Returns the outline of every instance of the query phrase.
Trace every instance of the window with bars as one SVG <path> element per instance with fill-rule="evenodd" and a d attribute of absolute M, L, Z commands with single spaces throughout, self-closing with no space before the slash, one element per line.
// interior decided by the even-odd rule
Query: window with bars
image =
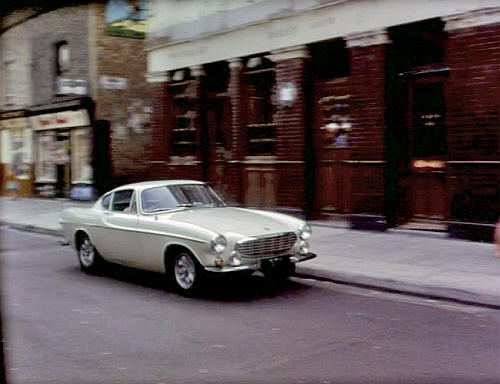
<path fill-rule="evenodd" d="M 197 149 L 197 128 L 196 119 L 198 118 L 197 105 L 198 101 L 194 87 L 194 82 L 191 80 L 182 80 L 171 85 L 171 89 L 173 102 L 173 112 L 174 118 L 171 136 L 172 156 L 192 156 L 196 155 Z"/>

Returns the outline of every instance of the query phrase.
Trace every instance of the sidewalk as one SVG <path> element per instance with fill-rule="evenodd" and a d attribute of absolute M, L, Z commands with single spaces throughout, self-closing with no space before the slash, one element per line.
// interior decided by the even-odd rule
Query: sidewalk
<path fill-rule="evenodd" d="M 312 251 L 318 254 L 317 258 L 297 265 L 297 274 L 302 276 L 381 289 L 390 290 L 436 298 L 441 298 L 491 306 L 500 310 L 500 259 L 495 257 L 493 244 L 450 239 L 445 232 L 425 232 L 393 229 L 386 232 L 354 231 L 349 229 L 344 221 L 313 221 L 313 235 L 310 242 Z M 60 236 L 60 227 L 58 223 L 59 212 L 66 207 L 76 206 L 89 207 L 91 203 L 79 202 L 60 199 L 26 198 L 13 199 L 0 196 L 0 224 L 30 231 Z"/>

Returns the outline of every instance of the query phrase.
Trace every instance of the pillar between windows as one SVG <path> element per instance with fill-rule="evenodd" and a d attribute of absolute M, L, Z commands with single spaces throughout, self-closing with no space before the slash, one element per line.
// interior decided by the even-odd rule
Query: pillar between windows
<path fill-rule="evenodd" d="M 166 71 L 158 71 L 156 72 L 149 72 L 145 75 L 147 83 L 156 83 L 167 82 L 171 81 L 171 75 Z"/>
<path fill-rule="evenodd" d="M 205 73 L 202 65 L 199 65 L 195 66 L 189 67 L 191 76 L 195 78 L 199 78 L 204 75 L 205 75 Z"/>
<path fill-rule="evenodd" d="M 387 30 L 381 30 L 369 31 L 356 34 L 349 35 L 345 37 L 346 43 L 346 48 L 361 47 L 366 47 L 375 45 L 379 45 L 388 44 L 392 43 Z"/>
<path fill-rule="evenodd" d="M 299 46 L 288 47 L 286 48 L 272 51 L 270 55 L 266 55 L 266 59 L 267 58 L 275 62 L 292 59 L 306 59 L 310 57 L 307 47 L 304 45 Z"/>

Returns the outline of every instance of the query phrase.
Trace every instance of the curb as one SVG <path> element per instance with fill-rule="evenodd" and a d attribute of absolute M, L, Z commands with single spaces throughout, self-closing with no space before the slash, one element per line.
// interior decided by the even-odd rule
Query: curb
<path fill-rule="evenodd" d="M 486 307 L 492 309 L 500 310 L 500 296 L 482 294 L 450 288 L 442 287 L 419 285 L 390 279 L 376 278 L 364 275 L 357 275 L 339 271 L 329 271 L 325 269 L 315 267 L 297 266 L 296 276 L 299 277 L 322 281 L 328 281 L 334 283 L 348 285 L 369 289 L 379 290 L 440 300 L 452 301 L 464 304 Z M 38 233 L 58 237 L 62 237 L 61 231 L 56 229 L 43 228 L 38 226 L 18 224 L 4 221 L 0 221 L 0 225 L 7 226 L 22 231 L 34 233 Z"/>
<path fill-rule="evenodd" d="M 20 224 L 4 221 L 0 221 L 0 225 L 2 226 L 6 226 L 14 229 L 26 232 L 43 234 L 48 235 L 59 237 L 63 236 L 61 231 L 60 230 L 41 227 L 32 225 Z"/>
<path fill-rule="evenodd" d="M 339 271 L 330 271 L 315 267 L 297 266 L 296 276 L 298 277 L 330 282 L 339 284 L 355 286 L 363 288 L 385 291 L 395 293 L 456 302 L 464 304 L 485 307 L 492 309 L 500 310 L 500 296 L 486 294 L 482 294 L 451 288 L 420 285 L 390 279 L 376 278 L 364 275 L 357 275 Z"/>

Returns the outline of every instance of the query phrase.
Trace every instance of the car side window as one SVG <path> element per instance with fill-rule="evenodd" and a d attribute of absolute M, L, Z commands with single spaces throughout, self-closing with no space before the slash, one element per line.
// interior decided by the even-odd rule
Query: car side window
<path fill-rule="evenodd" d="M 129 207 L 124 210 L 132 214 L 137 214 L 137 202 L 135 190 L 132 195 L 130 205 Z"/>
<path fill-rule="evenodd" d="M 121 190 L 123 191 L 118 191 L 114 193 L 114 196 L 112 204 L 112 211 L 117 212 L 128 212 L 128 209 L 130 206 L 131 199 L 133 194 L 133 190 Z"/>
<path fill-rule="evenodd" d="M 111 194 L 107 194 L 109 195 L 104 196 L 101 202 L 101 205 L 104 210 L 109 210 L 110 206 Z"/>

